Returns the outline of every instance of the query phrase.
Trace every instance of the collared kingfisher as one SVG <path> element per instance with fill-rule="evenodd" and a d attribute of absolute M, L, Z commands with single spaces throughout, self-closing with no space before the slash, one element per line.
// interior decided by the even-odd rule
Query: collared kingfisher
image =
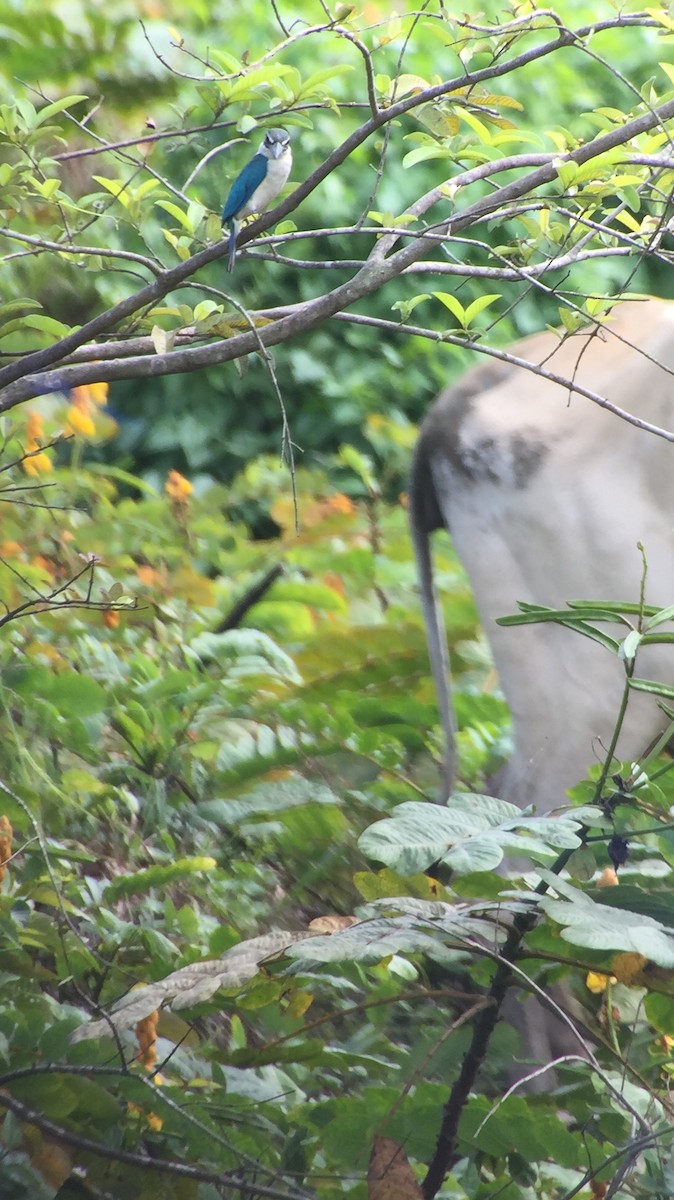
<path fill-rule="evenodd" d="M 237 235 L 243 218 L 266 210 L 287 181 L 292 165 L 292 157 L 289 135 L 285 129 L 275 128 L 267 131 L 260 149 L 244 167 L 233 183 L 223 209 L 222 224 L 230 226 L 228 270 L 233 271 L 235 260 Z"/>

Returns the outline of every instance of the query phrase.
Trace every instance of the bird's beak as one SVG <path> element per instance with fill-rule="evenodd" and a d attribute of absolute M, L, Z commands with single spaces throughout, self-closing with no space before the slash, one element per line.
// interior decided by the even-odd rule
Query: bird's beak
<path fill-rule="evenodd" d="M 279 142 L 275 142 L 272 147 L 272 156 L 277 159 L 280 158 L 287 148 L 287 144 L 284 144 Z"/>

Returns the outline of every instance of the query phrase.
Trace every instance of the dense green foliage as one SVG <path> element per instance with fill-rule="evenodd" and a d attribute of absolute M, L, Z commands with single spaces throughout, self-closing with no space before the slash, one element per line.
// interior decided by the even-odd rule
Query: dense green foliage
<path fill-rule="evenodd" d="M 486 795 L 488 778 L 507 752 L 507 723 L 460 566 L 445 543 L 437 571 L 456 662 L 463 784 L 475 788 L 437 806 L 440 743 L 401 491 L 418 417 L 436 389 L 463 366 L 470 338 L 502 342 L 549 319 L 574 328 L 627 288 L 656 288 L 667 261 L 668 141 L 672 20 L 658 9 L 633 19 L 605 5 L 606 30 L 590 35 L 598 7 L 572 3 L 562 17 L 580 33 L 570 39 L 546 9 L 485 5 L 479 24 L 449 17 L 443 5 L 325 9 L 315 2 L 230 4 L 217 18 L 202 4 L 128 7 L 26 3 L 3 12 L 0 345 L 1 458 L 0 621 L 0 1200 L 253 1197 L 484 1200 L 665 1197 L 672 1194 L 671 1051 L 674 1025 L 671 785 L 657 754 L 604 790 L 586 780 L 562 816 L 542 819 Z M 225 282 L 219 215 L 225 188 L 266 123 L 283 121 L 295 137 L 294 185 L 319 172 L 298 207 L 260 225 Z M 546 1093 L 506 1092 L 508 1069 L 525 1051 L 498 1009 L 505 988 L 546 989 L 560 981 L 573 991 L 592 1044 L 589 1061 L 573 1045 Z M 643 626 L 672 653 L 666 620 L 644 611 Z M 596 612 L 577 610 L 576 630 L 598 637 Z M 528 870 L 508 880 L 495 870 L 512 853 Z M 622 837 L 632 849 L 614 884 Z"/>

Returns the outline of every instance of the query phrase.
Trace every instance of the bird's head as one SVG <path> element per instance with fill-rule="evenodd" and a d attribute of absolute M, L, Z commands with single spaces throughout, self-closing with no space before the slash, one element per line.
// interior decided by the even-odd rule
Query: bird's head
<path fill-rule="evenodd" d="M 264 138 L 260 152 L 266 157 L 272 159 L 279 159 L 290 150 L 290 140 L 289 135 L 286 130 L 280 128 L 276 128 L 267 131 Z"/>

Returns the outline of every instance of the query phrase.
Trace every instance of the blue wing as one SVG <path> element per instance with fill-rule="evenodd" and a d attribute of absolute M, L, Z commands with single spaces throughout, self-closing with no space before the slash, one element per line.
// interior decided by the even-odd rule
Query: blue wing
<path fill-rule="evenodd" d="M 224 224 L 232 220 L 242 209 L 265 178 L 268 166 L 268 159 L 263 154 L 256 154 L 245 166 L 233 183 L 223 209 L 222 222 Z"/>

